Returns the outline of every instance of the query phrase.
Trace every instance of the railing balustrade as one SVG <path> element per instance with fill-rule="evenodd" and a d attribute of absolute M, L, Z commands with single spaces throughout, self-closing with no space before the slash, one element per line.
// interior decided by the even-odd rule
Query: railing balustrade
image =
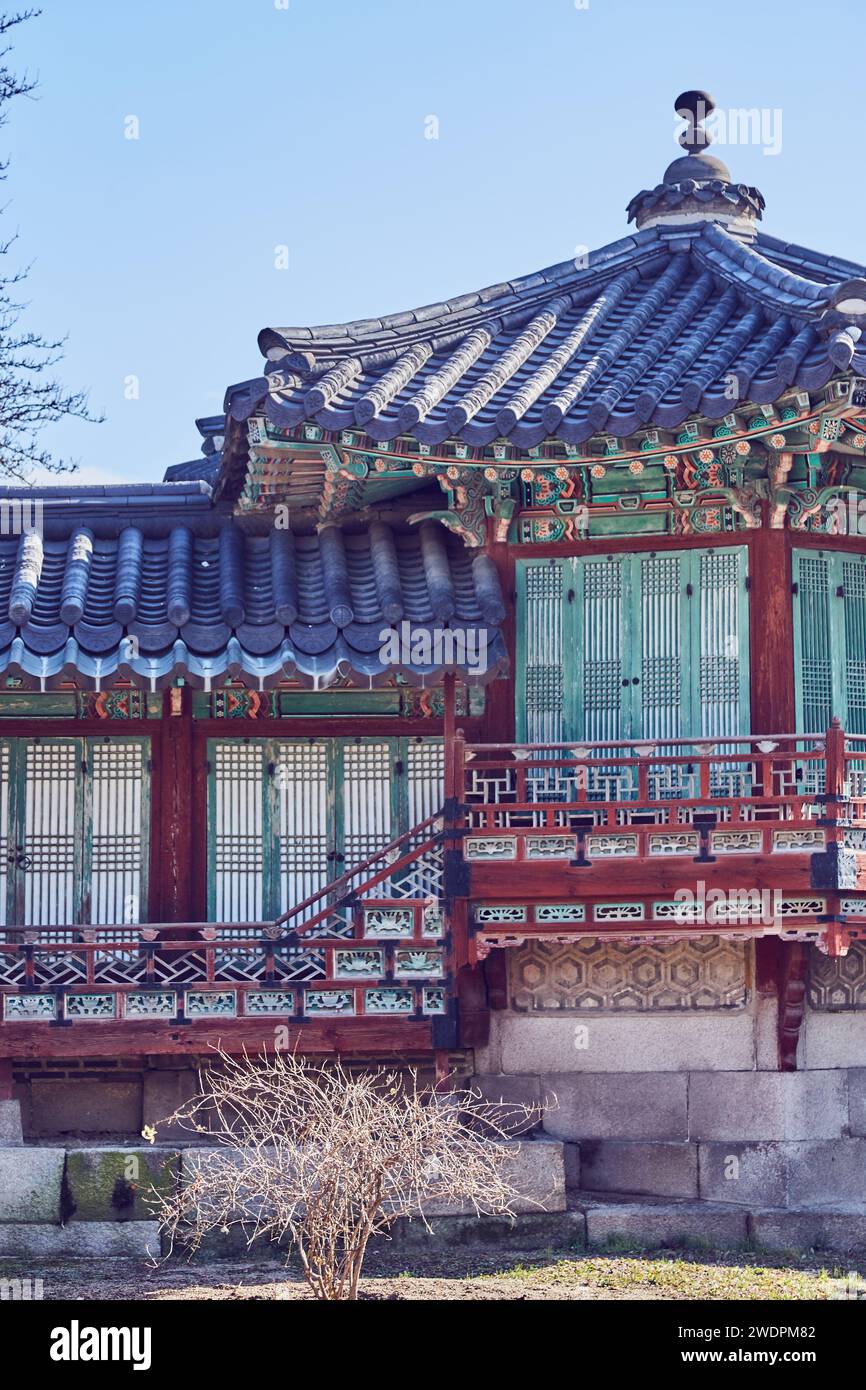
<path fill-rule="evenodd" d="M 835 726 L 824 734 L 755 735 L 705 739 L 652 739 L 597 743 L 500 744 L 455 742 L 455 780 L 462 803 L 464 855 L 469 859 L 499 858 L 608 857 L 619 853 L 651 858 L 667 854 L 690 854 L 707 847 L 723 853 L 768 853 L 819 848 L 825 842 L 824 826 L 827 820 L 828 747 L 831 751 L 834 778 L 840 775 L 834 750 L 842 732 Z M 847 795 L 863 798 L 848 809 L 866 825 L 866 739 L 866 735 L 847 757 Z"/>

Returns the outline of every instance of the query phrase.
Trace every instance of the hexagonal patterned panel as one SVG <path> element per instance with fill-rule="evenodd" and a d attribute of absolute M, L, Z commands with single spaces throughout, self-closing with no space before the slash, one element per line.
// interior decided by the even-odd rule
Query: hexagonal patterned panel
<path fill-rule="evenodd" d="M 572 943 L 529 942 L 508 951 L 510 975 L 510 998 L 513 1009 L 529 1012 L 576 1010 L 640 1011 L 730 1009 L 744 1006 L 748 998 L 746 945 L 710 936 L 687 941 L 652 943 L 614 943 L 588 937 Z"/>
<path fill-rule="evenodd" d="M 866 1009 L 866 942 L 854 942 L 845 956 L 833 958 L 826 956 L 814 948 L 810 951 L 808 997 L 809 1006 L 815 1010 L 830 1011 L 857 1009 Z"/>

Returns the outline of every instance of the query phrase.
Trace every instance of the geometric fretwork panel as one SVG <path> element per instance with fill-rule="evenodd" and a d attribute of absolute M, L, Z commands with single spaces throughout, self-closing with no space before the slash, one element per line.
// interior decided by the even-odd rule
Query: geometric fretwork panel
<path fill-rule="evenodd" d="M 849 947 L 847 954 L 841 957 L 829 957 L 814 949 L 810 952 L 808 1000 L 811 1009 L 825 1011 L 866 1009 L 866 942 L 854 942 Z"/>
<path fill-rule="evenodd" d="M 627 1012 L 731 1009 L 745 1006 L 748 996 L 746 945 L 709 935 L 686 941 L 654 943 L 611 943 L 589 937 L 569 943 L 528 942 L 508 950 L 511 1007 L 522 1012 L 548 1012 L 568 1010 L 600 1010 Z"/>

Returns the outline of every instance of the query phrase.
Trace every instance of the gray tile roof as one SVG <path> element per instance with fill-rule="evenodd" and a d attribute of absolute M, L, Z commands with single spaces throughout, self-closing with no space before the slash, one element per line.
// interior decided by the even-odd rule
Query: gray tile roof
<path fill-rule="evenodd" d="M 124 676 L 156 689 L 179 677 L 204 688 L 231 675 L 263 687 L 297 676 L 307 685 L 326 686 L 342 675 L 362 684 L 381 684 L 396 668 L 414 683 L 435 684 L 447 666 L 479 684 L 501 673 L 508 664 L 499 627 L 506 613 L 496 570 L 486 555 L 471 552 L 434 521 L 400 532 L 378 522 L 359 532 L 327 526 L 316 535 L 302 536 L 276 530 L 265 536 L 248 535 L 229 519 L 213 516 L 209 535 L 197 534 L 179 513 L 148 533 L 131 524 L 106 537 L 80 524 L 75 508 L 66 505 L 66 535 L 43 540 L 35 529 L 20 538 L 0 537 L 0 675 L 23 678 L 29 688 L 53 688 L 70 679 L 96 689 Z M 429 658 L 418 640 L 446 630 L 469 635 L 468 652 L 433 651 Z M 392 660 L 381 660 L 382 630 L 394 627 L 402 631 L 410 647 Z M 483 667 L 473 659 L 480 648 L 488 653 Z"/>
<path fill-rule="evenodd" d="M 836 312 L 838 301 L 866 296 L 865 270 L 760 234 L 742 238 L 712 218 L 692 226 L 652 227 L 590 254 L 585 268 L 568 261 L 532 275 L 407 313 L 328 326 L 265 329 L 259 345 L 268 358 L 264 376 L 229 390 L 226 411 L 237 422 L 260 410 L 277 426 L 292 427 L 309 420 L 329 430 L 360 428 L 375 441 L 386 442 L 402 434 L 434 446 L 451 437 L 479 447 L 503 437 L 522 449 L 552 437 L 574 445 L 601 431 L 621 437 L 642 426 L 676 428 L 692 413 L 716 418 L 747 402 L 769 404 L 790 388 L 818 389 L 839 371 L 866 372 L 866 350 L 859 339 L 866 317 Z"/>

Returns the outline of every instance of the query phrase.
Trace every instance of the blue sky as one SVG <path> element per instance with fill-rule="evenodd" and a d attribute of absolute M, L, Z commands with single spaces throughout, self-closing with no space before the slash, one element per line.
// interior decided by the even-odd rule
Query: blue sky
<path fill-rule="evenodd" d="M 27 289 L 29 326 L 69 338 L 62 376 L 68 387 L 86 387 L 104 425 L 64 422 L 45 437 L 55 454 L 79 461 L 82 481 L 158 480 L 166 466 L 199 453 L 194 418 L 219 412 L 226 385 L 259 373 L 256 333 L 264 326 L 338 321 L 408 308 L 537 269 L 626 234 L 625 205 L 634 193 L 657 182 L 676 152 L 672 100 L 684 87 L 706 87 L 722 107 L 781 111 L 781 151 L 767 156 L 760 144 L 716 145 L 738 181 L 758 184 L 767 198 L 766 232 L 866 263 L 866 186 L 855 162 L 866 137 L 866 103 L 860 100 L 866 19 L 864 0 L 824 0 L 819 8 L 790 0 L 448 0 L 293 0 L 44 0 L 42 16 L 13 33 L 13 64 L 39 76 L 38 99 L 17 102 L 0 143 L 11 156 L 4 230 L 20 233 L 11 258 L 34 263 Z M 125 139 L 130 115 L 138 120 L 139 139 Z M 129 377 L 139 380 L 139 399 L 127 399 Z"/>

